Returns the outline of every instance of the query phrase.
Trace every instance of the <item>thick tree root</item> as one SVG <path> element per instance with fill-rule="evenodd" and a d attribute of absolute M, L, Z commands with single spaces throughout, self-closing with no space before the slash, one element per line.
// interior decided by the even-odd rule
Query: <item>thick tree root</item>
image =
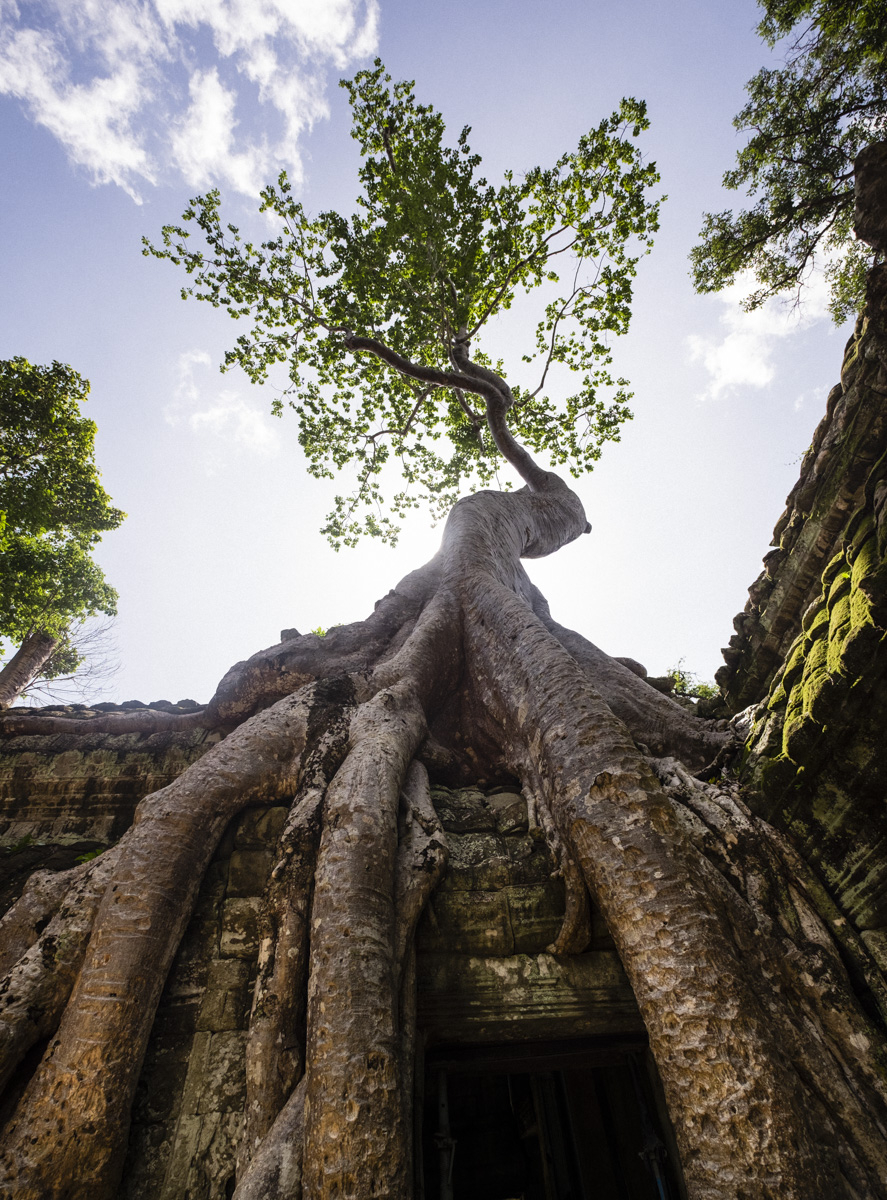
<path fill-rule="evenodd" d="M 234 1191 L 233 1200 L 301 1200 L 304 1147 L 304 1116 L 306 1080 L 304 1075 L 276 1118 L 271 1128 Z"/>
<path fill-rule="evenodd" d="M 204 871 L 230 819 L 248 804 L 292 794 L 298 781 L 299 758 L 306 745 L 315 689 L 307 688 L 253 718 L 187 770 L 177 781 L 141 802 L 100 907 L 87 954 L 58 1031 L 5 1131 L 0 1154 L 0 1189 L 14 1187 L 17 1200 L 112 1200 L 123 1164 L 132 1099 L 163 983 L 191 912 Z"/>
<path fill-rule="evenodd" d="M 351 753 L 328 789 L 311 920 L 311 974 L 309 978 L 304 1188 L 308 1196 L 383 1197 L 397 1200 L 408 1195 L 408 1186 L 397 1008 L 399 989 L 394 962 L 398 800 L 407 770 L 426 733 L 424 714 L 411 685 L 404 683 L 380 691 L 351 721 Z"/>
<path fill-rule="evenodd" d="M 90 863 L 84 863 L 64 871 L 56 872 L 40 869 L 30 876 L 20 897 L 10 908 L 0 921 L 0 978 L 4 978 L 25 952 L 35 941 L 57 911 L 68 892 L 82 876 L 90 871 Z"/>
<path fill-rule="evenodd" d="M 398 994 L 397 1015 L 400 1027 L 401 1103 L 407 1119 L 412 1110 L 412 1066 L 415 1031 L 415 957 L 412 941 L 418 919 L 446 865 L 446 844 L 442 826 L 431 803 L 427 772 L 416 760 L 410 767 L 401 794 L 400 827 L 394 877 L 395 928 L 392 979 Z M 304 1124 L 304 1099 L 307 1081 L 305 1076 L 272 1122 L 268 1133 L 259 1137 L 250 1164 L 239 1167 L 235 1200 L 296 1200 L 301 1194 Z M 411 1178 L 409 1136 L 405 1137 L 407 1179 Z M 287 1008 L 282 988 L 278 992 L 279 1012 Z M 250 1033 L 257 1025 L 255 1007 Z M 285 947 L 279 940 L 276 953 L 280 954 Z M 256 1086 L 257 1100 L 262 1091 Z M 288 984 L 298 986 L 293 978 Z"/>
<path fill-rule="evenodd" d="M 841 1171 L 859 1196 L 876 1195 L 887 1174 L 887 1046 L 882 1031 L 862 1009 L 850 981 L 828 923 L 830 912 L 820 916 L 784 840 L 742 803 L 737 788 L 701 784 L 674 760 L 663 760 L 655 765 L 691 838 L 718 870 L 724 882 L 724 898 L 734 936 L 748 963 L 757 963 L 748 978 L 757 985 L 763 1009 L 768 1010 L 822 1126 L 837 1149 Z M 877 968 L 866 953 L 859 961 L 868 960 L 868 978 L 873 981 Z"/>
<path fill-rule="evenodd" d="M 56 911 L 39 935 L 25 951 L 0 985 L 0 1093 L 6 1087 L 13 1073 L 31 1047 L 55 1032 L 84 959 L 98 909 L 120 854 L 120 846 L 115 846 L 92 862 L 60 874 L 59 881 L 67 885 L 65 894 L 54 906 Z"/>
<path fill-rule="evenodd" d="M 407 955 L 412 945 L 417 924 L 430 896 L 445 872 L 448 856 L 445 833 L 432 803 L 427 770 L 419 761 L 412 761 L 401 794 L 401 820 L 395 872 L 395 909 L 396 919 L 394 943 L 395 980 L 399 987 L 403 982 Z"/>
<path fill-rule="evenodd" d="M 548 844 L 555 854 L 565 886 L 565 916 L 555 942 L 547 948 L 547 952 L 557 956 L 582 953 L 588 946 L 591 936 L 591 915 L 588 894 L 585 881 L 571 851 L 560 836 L 550 810 L 540 795 L 534 795 L 526 784 L 524 789 L 531 799 L 536 819 L 543 830 Z"/>
<path fill-rule="evenodd" d="M 302 756 L 299 788 L 280 839 L 276 864 L 265 897 L 260 954 L 246 1052 L 247 1095 L 244 1124 L 238 1152 L 237 1177 L 242 1178 L 250 1159 L 266 1135 L 304 1070 L 305 983 L 307 979 L 309 942 L 308 925 L 317 852 L 321 828 L 321 810 L 326 788 L 347 753 L 349 727 L 356 700 L 355 682 L 345 677 L 318 686 L 317 691 L 325 703 L 316 702 L 313 711 L 313 730 L 309 732 L 308 745 Z"/>
<path fill-rule="evenodd" d="M 246 1052 L 246 1107 L 237 1164 L 237 1179 L 243 1177 L 251 1160 L 263 1142 L 304 1069 L 304 995 L 308 964 L 308 925 L 312 887 L 321 823 L 322 791 L 313 790 L 295 805 L 282 838 L 286 854 L 275 870 L 266 900 L 268 926 L 261 941 L 258 968 Z"/>
<path fill-rule="evenodd" d="M 811 1196 L 885 1199 L 884 1043 L 880 1029 L 859 1006 L 837 949 L 853 958 L 871 994 L 884 1003 L 883 980 L 780 841 L 723 789 L 715 795 L 675 763 L 664 789 L 637 743 L 677 756 L 693 770 L 730 744 L 731 731 L 697 721 L 622 666 L 554 623 L 518 560 L 551 552 L 585 529 L 584 513 L 569 489 L 552 485 L 537 493 L 478 493 L 453 509 L 439 556 L 384 600 L 368 623 L 318 638 L 295 638 L 232 670 L 213 701 L 211 719 L 232 725 L 285 690 L 301 689 L 246 721 L 170 786 L 142 803 L 97 914 L 92 939 L 57 1033 L 5 1133 L 0 1188 L 22 1200 L 111 1200 L 122 1163 L 130 1105 L 156 1003 L 206 866 L 227 823 L 247 803 L 297 795 L 268 894 L 268 921 L 250 1034 L 247 1128 L 241 1154 L 237 1200 L 310 1196 L 310 1200 L 408 1198 L 412 1187 L 410 1110 L 415 1039 L 414 928 L 445 861 L 445 844 L 417 756 L 458 777 L 470 760 L 518 775 L 559 858 L 567 885 L 568 912 L 555 952 L 579 951 L 587 940 L 587 886 L 609 925 L 646 1023 L 680 1144 L 691 1200 L 806 1200 Z M 13 922 L 19 941 L 37 933 L 38 885 Z"/>

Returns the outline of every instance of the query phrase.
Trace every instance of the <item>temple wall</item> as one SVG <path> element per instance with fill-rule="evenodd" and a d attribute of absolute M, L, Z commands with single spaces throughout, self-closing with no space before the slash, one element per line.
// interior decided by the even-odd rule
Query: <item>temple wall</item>
<path fill-rule="evenodd" d="M 634 998 L 601 917 L 595 914 L 589 950 L 572 958 L 555 958 L 546 951 L 559 930 L 565 907 L 564 882 L 522 795 L 513 789 L 433 788 L 433 800 L 447 832 L 450 854 L 449 872 L 429 903 L 417 933 L 418 1026 L 425 1047 L 621 1035 L 646 1036 Z M 256 967 L 262 898 L 288 809 L 279 805 L 247 809 L 232 823 L 214 857 L 160 1003 L 137 1092 L 121 1200 L 222 1200 L 231 1193 L 236 1148 L 245 1101 L 245 1047 Z M 0 760 L 0 892 L 8 905 L 37 867 L 61 869 L 114 843 L 129 825 L 139 798 L 172 780 L 220 737 L 200 730 L 173 734 L 90 735 L 85 723 L 83 734 L 10 739 Z"/>
<path fill-rule="evenodd" d="M 869 946 L 883 968 L 887 968 L 887 766 L 884 735 L 887 728 L 887 267 L 872 272 L 866 307 L 846 350 L 841 382 L 830 394 L 827 413 L 817 430 L 774 536 L 774 546 L 740 616 L 718 680 L 733 711 L 747 706 L 748 735 L 742 777 L 751 807 L 787 834 Z"/>

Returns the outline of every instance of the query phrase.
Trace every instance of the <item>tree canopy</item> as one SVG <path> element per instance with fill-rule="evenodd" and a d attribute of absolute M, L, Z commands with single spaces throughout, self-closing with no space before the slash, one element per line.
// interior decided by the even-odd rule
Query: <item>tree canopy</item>
<path fill-rule="evenodd" d="M 78 663 L 77 650 L 64 639 L 72 621 L 99 613 L 115 614 L 117 595 L 89 553 L 104 532 L 118 527 L 126 515 L 114 506 L 101 484 L 94 458 L 95 423 L 81 416 L 79 406 L 88 397 L 89 383 L 68 366 L 55 362 L 50 366 L 36 366 L 21 357 L 0 361 L 0 637 L 17 645 L 37 631 L 59 642 L 43 673 L 51 677 L 70 673 Z"/>
<path fill-rule="evenodd" d="M 788 38 L 783 67 L 762 69 L 747 85 L 749 101 L 733 121 L 738 131 L 752 133 L 723 182 L 728 189 L 745 190 L 755 201 L 749 209 L 706 214 L 700 243 L 691 254 L 696 290 L 711 293 L 733 283 L 739 271 L 752 270 L 758 285 L 744 303 L 752 310 L 776 294 L 800 291 L 815 263 L 824 266 L 830 287 L 830 311 L 838 323 L 861 306 L 866 271 L 872 264 L 872 250 L 853 236 L 854 159 L 863 148 L 887 136 L 887 12 L 882 0 L 760 0 L 765 15 L 757 29 L 770 47 Z"/>
<path fill-rule="evenodd" d="M 606 440 L 618 440 L 621 424 L 630 416 L 627 380 L 613 377 L 610 340 L 628 328 L 636 263 L 658 227 L 658 202 L 647 195 L 659 178 L 634 142 L 648 126 L 644 103 L 629 98 L 552 165 L 491 185 L 480 173 L 481 159 L 470 149 L 468 127 L 449 145 L 440 113 L 415 98 L 413 82 L 394 83 L 379 62 L 342 85 L 348 90 L 362 161 L 357 209 L 349 218 L 331 210 L 312 217 L 295 198 L 286 175 L 263 191 L 261 209 L 279 222 L 279 233 L 258 246 L 244 239 L 235 225 L 223 224 L 217 190 L 192 200 L 180 226 L 165 226 L 159 248 L 145 239 L 145 252 L 181 265 L 195 280 L 181 292 L 221 307 L 248 325 L 225 357 L 226 368 L 238 364 L 258 383 L 280 362 L 289 368 L 288 400 L 299 416 L 299 438 L 313 476 L 328 477 L 350 465 L 358 472 L 353 494 L 340 496 L 324 530 L 334 546 L 353 544 L 363 532 L 395 540 L 398 518 L 424 501 L 441 516 L 466 485 L 487 485 L 505 455 L 527 479 L 535 467 L 515 438 L 577 474 L 591 469 Z M 520 293 L 541 288 L 544 302 L 533 345 L 527 346 L 520 381 L 479 342 Z M 382 472 L 390 460 L 398 463 L 404 484 L 384 511 Z M 202 233 L 203 247 L 192 248 L 191 231 Z M 562 382 L 570 372 L 579 378 L 568 390 Z"/>

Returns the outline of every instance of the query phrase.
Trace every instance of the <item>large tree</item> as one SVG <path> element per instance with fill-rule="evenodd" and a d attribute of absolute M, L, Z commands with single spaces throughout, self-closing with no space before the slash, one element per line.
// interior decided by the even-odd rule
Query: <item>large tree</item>
<path fill-rule="evenodd" d="M 700 245 L 691 253 L 696 289 L 705 292 L 720 290 L 746 270 L 752 273 L 757 285 L 745 301 L 749 308 L 758 307 L 770 297 L 786 293 L 799 295 L 815 266 L 824 269 L 830 285 L 830 307 L 836 322 L 856 313 L 863 301 L 866 274 L 873 263 L 873 251 L 854 236 L 854 163 L 858 155 L 887 135 L 887 10 L 881 0 L 759 0 L 764 13 L 758 29 L 769 46 L 784 50 L 784 66 L 763 68 L 747 85 L 749 101 L 733 121 L 738 130 L 750 136 L 722 181 L 729 190 L 745 190 L 754 202 L 750 208 L 735 213 L 731 210 L 706 215 Z"/>
<path fill-rule="evenodd" d="M 288 361 L 305 449 L 317 474 L 357 458 L 356 500 L 375 500 L 383 445 L 404 459 L 406 476 L 434 498 L 477 471 L 484 482 L 501 454 L 525 480 L 519 491 L 477 491 L 451 507 L 439 553 L 382 599 L 369 619 L 318 635 L 292 636 L 229 670 L 206 710 L 183 718 L 141 713 L 140 728 L 184 722 L 223 729 L 226 737 L 171 785 L 141 801 L 133 828 L 107 853 L 63 878 L 33 884 L 5 920 L 0 1069 L 10 1072 L 41 1036 L 48 1045 L 6 1128 L 0 1150 L 0 1180 L 20 1198 L 113 1198 L 122 1166 L 129 1112 L 157 1002 L 208 862 L 228 823 L 247 804 L 286 798 L 291 807 L 264 902 L 264 936 L 247 1049 L 247 1100 L 235 1197 L 409 1197 L 415 987 L 413 933 L 423 905 L 446 867 L 446 838 L 430 801 L 429 780 L 519 780 L 567 880 L 567 913 L 552 954 L 580 953 L 588 943 L 589 892 L 605 916 L 646 1023 L 694 1200 L 734 1197 L 882 1196 L 887 1166 L 883 980 L 780 836 L 750 813 L 713 764 L 734 742 L 728 726 L 701 720 L 647 684 L 641 672 L 558 625 L 519 561 L 549 554 L 589 529 L 579 498 L 526 447 L 585 466 L 624 416 L 624 394 L 606 404 L 608 336 L 627 327 L 634 260 L 628 247 L 652 233 L 656 211 L 644 192 L 656 179 L 633 144 L 645 124 L 642 106 L 630 100 L 553 167 L 494 188 L 478 179 L 465 132 L 448 148 L 441 118 L 376 67 L 349 85 L 364 166 L 358 216 L 306 215 L 282 183 L 264 197 L 282 221 L 281 235 L 256 248 L 221 223 L 215 194 L 194 202 L 186 216 L 207 241 L 191 250 L 186 227 L 169 229 L 159 254 L 182 262 L 196 280 L 194 291 L 246 323 L 230 357 L 259 379 L 273 362 Z M 536 352 L 554 396 L 575 369 L 580 386 L 558 406 L 476 348 L 479 334 L 521 289 L 546 288 Z M 348 498 L 330 519 L 330 536 L 346 542 L 361 532 Z M 77 722 L 21 718 L 5 728 L 67 731 Z M 441 434 L 453 441 L 449 459 L 435 448 Z M 107 718 L 107 728 L 133 728 L 128 718 Z"/>
<path fill-rule="evenodd" d="M 95 423 L 81 415 L 80 406 L 88 396 L 90 384 L 64 363 L 36 367 L 21 357 L 0 361 L 0 638 L 17 649 L 0 672 L 0 708 L 7 707 L 38 677 L 55 679 L 75 672 L 83 658 L 71 638 L 71 630 L 90 616 L 115 614 L 117 595 L 90 554 L 104 532 L 117 528 L 126 515 L 112 506 L 94 461 Z"/>

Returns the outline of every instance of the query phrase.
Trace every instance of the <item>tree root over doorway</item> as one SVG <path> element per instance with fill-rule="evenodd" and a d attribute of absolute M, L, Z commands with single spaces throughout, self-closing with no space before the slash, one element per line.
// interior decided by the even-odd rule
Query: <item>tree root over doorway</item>
<path fill-rule="evenodd" d="M 263 933 L 247 1051 L 247 1101 L 235 1197 L 405 1198 L 412 1194 L 412 1048 L 415 1020 L 414 930 L 423 906 L 446 867 L 446 839 L 429 798 L 428 775 L 519 779 L 561 864 L 568 892 L 566 922 L 551 952 L 579 953 L 587 943 L 589 895 L 605 916 L 644 1019 L 678 1138 L 689 1194 L 694 1198 L 887 1197 L 887 1106 L 884 979 L 789 845 L 745 807 L 735 788 L 694 778 L 734 737 L 726 726 L 698 720 L 618 662 L 554 623 L 519 560 L 552 553 L 587 527 L 578 499 L 552 475 L 543 488 L 473 495 L 454 506 L 439 554 L 381 601 L 369 621 L 280 644 L 231 669 L 203 717 L 228 734 L 172 784 L 141 801 L 132 827 L 112 851 L 52 882 L 36 879 L 0 927 L 0 951 L 9 972 L 0 988 L 0 1070 L 7 1076 L 42 1037 L 48 1045 L 2 1134 L 0 1194 L 22 1200 L 113 1200 L 123 1166 L 132 1102 L 159 997 L 212 856 L 229 822 L 247 805 L 285 801 L 291 805 L 265 898 Z"/>

